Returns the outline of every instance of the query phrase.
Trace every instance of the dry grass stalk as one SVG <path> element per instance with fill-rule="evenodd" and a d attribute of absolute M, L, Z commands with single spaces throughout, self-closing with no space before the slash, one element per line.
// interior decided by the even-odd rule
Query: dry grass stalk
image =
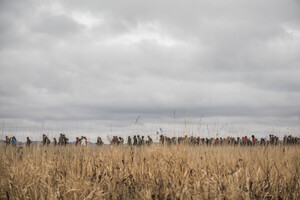
<path fill-rule="evenodd" d="M 110 146 L 98 147 L 93 146 L 87 147 L 77 147 L 73 146 L 61 147 L 35 147 L 19 149 L 10 147 L 1 147 L 0 160 L 0 199 L 129 199 L 300 199 L 300 183 L 299 179 L 300 153 L 298 146 L 277 147 L 234 147 L 230 146 L 214 147 L 174 146 L 167 147 L 156 145 L 148 147 Z"/>

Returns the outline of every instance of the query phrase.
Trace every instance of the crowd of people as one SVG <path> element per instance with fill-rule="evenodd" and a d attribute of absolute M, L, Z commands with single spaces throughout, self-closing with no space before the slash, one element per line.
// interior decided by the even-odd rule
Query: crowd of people
<path fill-rule="evenodd" d="M 144 136 L 136 135 L 134 135 L 131 139 L 131 136 L 128 136 L 127 141 L 127 145 L 149 145 L 153 144 L 153 142 L 152 138 L 148 135 L 146 140 Z M 111 145 L 121 145 L 125 144 L 124 139 L 121 137 L 113 136 L 112 140 L 110 142 Z"/>
<path fill-rule="evenodd" d="M 222 145 L 246 146 L 269 145 L 293 145 L 300 144 L 300 138 L 291 135 L 287 136 L 284 136 L 283 140 L 280 140 L 278 136 L 273 135 L 269 135 L 269 139 L 263 138 L 257 139 L 253 134 L 249 139 L 247 136 L 241 137 L 228 137 L 224 138 L 220 137 L 214 138 L 202 138 L 193 136 L 175 137 L 168 137 L 160 134 L 159 144 L 164 145 L 178 145 L 182 144 L 195 145 L 203 145 L 207 146 Z M 137 146 L 144 145 L 153 145 L 153 139 L 148 135 L 146 139 L 144 136 L 136 135 L 132 136 L 134 137 L 128 136 L 126 144 L 123 137 L 113 136 L 111 140 L 109 138 L 110 145 L 122 145 L 124 144 Z M 61 133 L 59 137 L 58 144 L 55 136 L 52 142 L 54 146 L 58 145 L 65 146 L 69 143 L 69 139 L 65 135 Z M 76 136 L 75 146 L 87 146 L 88 142 L 86 136 L 81 136 L 80 138 Z M 6 136 L 5 144 L 14 146 L 18 145 L 15 136 L 11 137 Z M 46 134 L 43 134 L 42 139 L 42 144 L 45 146 L 50 145 L 51 141 Z M 101 137 L 98 137 L 97 140 L 96 145 L 100 146 L 104 144 L 104 143 Z M 31 146 L 32 142 L 29 137 L 27 137 L 26 146 Z"/>
<path fill-rule="evenodd" d="M 169 145 L 174 144 L 172 145 L 181 144 L 203 145 L 211 146 L 212 145 L 234 145 L 245 146 L 266 145 L 287 145 L 300 144 L 300 138 L 291 135 L 287 136 L 284 136 L 283 140 L 281 141 L 278 136 L 273 135 L 269 135 L 269 141 L 265 138 L 260 138 L 260 140 L 258 140 L 253 134 L 250 139 L 246 136 L 242 137 L 231 137 L 221 138 L 223 137 L 217 138 L 203 138 L 191 136 L 189 138 L 187 135 L 184 137 L 172 137 L 172 138 L 161 135 L 160 138 L 160 143 Z"/>
<path fill-rule="evenodd" d="M 83 146 L 87 146 L 87 138 L 85 136 L 81 136 L 81 138 L 77 137 L 76 136 L 76 140 L 75 145 L 78 146 L 82 145 Z"/>
<path fill-rule="evenodd" d="M 16 136 L 10 137 L 6 136 L 5 144 L 8 145 L 16 146 L 17 145 L 17 141 L 15 137 Z"/>

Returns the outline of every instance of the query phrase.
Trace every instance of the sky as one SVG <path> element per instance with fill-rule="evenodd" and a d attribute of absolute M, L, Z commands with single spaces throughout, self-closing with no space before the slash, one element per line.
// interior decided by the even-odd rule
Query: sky
<path fill-rule="evenodd" d="M 124 136 L 136 134 L 147 135 L 154 135 L 160 127 L 165 135 L 198 135 L 202 137 L 256 135 L 261 138 L 272 133 L 282 136 L 286 134 L 300 135 L 300 2 L 296 0 L 230 0 L 226 1 L 192 0 L 175 0 L 156 1 L 125 0 L 121 2 L 113 0 L 94 0 L 86 1 L 70 0 L 60 1 L 34 0 L 22 1 L 0 0 L 0 107 L 1 137 L 16 135 L 22 142 L 28 135 L 35 140 L 40 140 L 45 132 L 50 138 L 58 136 L 61 131 L 72 139 L 85 134 L 91 141 L 95 141 L 97 136 L 117 135 Z"/>

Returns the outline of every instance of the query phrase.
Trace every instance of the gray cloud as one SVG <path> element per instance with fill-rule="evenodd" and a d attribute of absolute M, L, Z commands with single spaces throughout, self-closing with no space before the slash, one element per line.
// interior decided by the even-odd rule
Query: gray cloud
<path fill-rule="evenodd" d="M 81 26 L 71 19 L 70 18 L 63 15 L 60 15 L 56 16 L 44 16 L 46 17 L 41 16 L 42 18 L 32 27 L 32 31 L 36 33 L 40 33 L 50 35 L 54 37 L 60 38 L 63 36 L 68 36 L 72 35 L 80 30 Z"/>
<path fill-rule="evenodd" d="M 129 1 L 121 4 L 116 1 L 90 1 L 86 4 L 79 1 L 32 1 L 25 2 L 1 1 L 0 11 L 0 118 L 10 124 L 17 120 L 26 127 L 40 127 L 40 122 L 47 121 L 52 130 L 56 130 L 55 124 L 59 122 L 64 129 L 74 129 L 74 121 L 82 125 L 82 131 L 92 125 L 94 133 L 105 134 L 111 129 L 112 123 L 122 133 L 127 134 L 130 127 L 138 115 L 144 116 L 139 129 L 147 132 L 171 121 L 173 109 L 177 110 L 178 123 L 184 119 L 184 113 L 195 120 L 202 116 L 207 117 L 207 123 L 212 123 L 215 118 L 223 119 L 224 123 L 251 125 L 250 129 L 263 133 L 266 128 L 261 128 L 260 124 L 271 128 L 275 123 L 282 127 L 296 127 L 299 131 L 300 99 L 299 58 L 300 42 L 300 5 L 298 1 L 242 1 L 233 0 L 229 2 L 219 1 L 176 1 L 152 2 Z M 172 129 L 170 124 L 164 128 Z"/>

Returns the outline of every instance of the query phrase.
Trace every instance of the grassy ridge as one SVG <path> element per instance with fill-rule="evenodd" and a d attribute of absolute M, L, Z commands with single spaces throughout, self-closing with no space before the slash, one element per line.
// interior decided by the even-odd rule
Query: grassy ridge
<path fill-rule="evenodd" d="M 214 147 L 174 146 L 166 147 L 155 145 L 148 147 L 110 146 L 98 147 L 94 146 L 86 147 L 69 146 L 65 147 L 36 147 L 19 149 L 10 147 L 1 147 L 0 160 L 0 199 L 8 198 L 13 199 L 225 199 L 252 199 L 259 198 L 300 199 L 300 150 L 299 146 L 275 147 L 238 147 L 226 146 Z"/>

